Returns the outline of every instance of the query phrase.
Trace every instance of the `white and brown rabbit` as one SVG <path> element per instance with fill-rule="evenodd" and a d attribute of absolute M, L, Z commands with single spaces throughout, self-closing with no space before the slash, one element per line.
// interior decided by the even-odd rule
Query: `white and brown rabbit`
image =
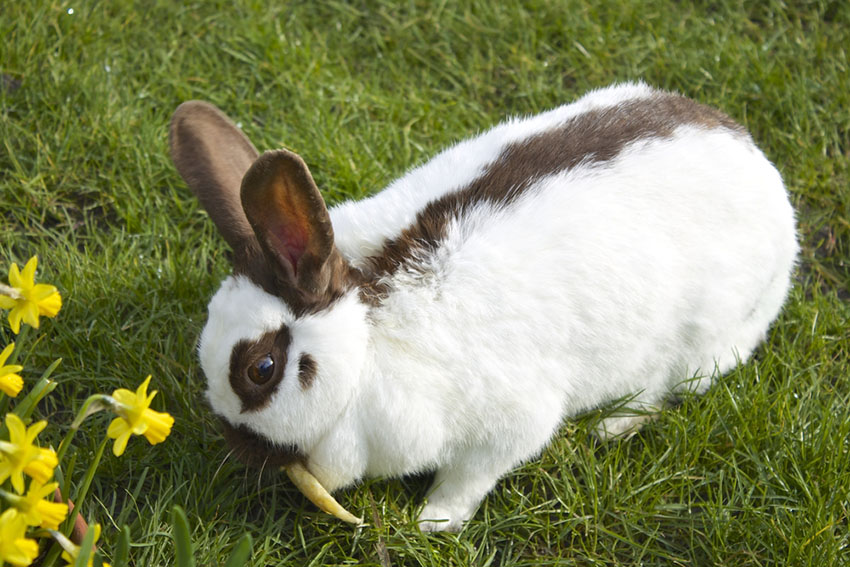
<path fill-rule="evenodd" d="M 367 476 L 400 475 L 436 469 L 433 487 L 419 518 L 425 530 L 459 530 L 502 475 L 541 452 L 564 419 L 629 396 L 632 407 L 655 410 L 676 390 L 705 391 L 714 378 L 748 357 L 764 336 L 786 297 L 797 251 L 794 214 L 779 174 L 742 127 L 717 110 L 636 82 L 592 91 L 575 102 L 529 118 L 513 119 L 448 149 L 367 199 L 327 208 L 303 160 L 284 149 L 260 155 L 235 125 L 211 104 L 194 101 L 181 104 L 171 121 L 171 158 L 233 250 L 233 271 L 213 298 L 198 350 L 212 409 L 224 419 L 229 440 L 259 461 L 280 465 L 298 459 L 331 491 Z M 602 434 L 621 434 L 639 424 L 640 416 L 612 416 L 600 424 Z"/>

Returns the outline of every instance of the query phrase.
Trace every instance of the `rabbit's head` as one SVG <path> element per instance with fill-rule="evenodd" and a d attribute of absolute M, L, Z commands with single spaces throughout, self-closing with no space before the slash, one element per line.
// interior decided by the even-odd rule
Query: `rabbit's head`
<path fill-rule="evenodd" d="M 302 158 L 283 149 L 259 155 L 250 142 L 226 116 L 209 103 L 193 101 L 180 105 L 173 116 L 170 129 L 171 156 L 180 174 L 192 189 L 232 249 L 233 274 L 226 278 L 210 302 L 208 320 L 200 339 L 199 358 L 208 383 L 207 397 L 214 411 L 223 418 L 228 439 L 235 449 L 250 461 L 286 464 L 300 457 L 337 421 L 356 391 L 364 360 L 368 336 L 365 305 L 357 298 L 356 273 L 336 250 L 329 212 Z"/>

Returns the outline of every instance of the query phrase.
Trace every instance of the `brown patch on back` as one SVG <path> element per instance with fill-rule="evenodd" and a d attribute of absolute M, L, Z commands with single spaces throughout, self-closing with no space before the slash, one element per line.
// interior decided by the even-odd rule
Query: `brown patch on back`
<path fill-rule="evenodd" d="M 659 93 L 647 98 L 628 101 L 615 106 L 595 109 L 568 120 L 558 127 L 505 147 L 499 157 L 489 165 L 484 173 L 465 187 L 431 202 L 418 214 L 414 223 L 396 238 L 386 243 L 381 253 L 369 260 L 367 271 L 372 278 L 361 289 L 361 299 L 375 306 L 388 292 L 384 280 L 403 267 L 415 264 L 417 258 L 434 252 L 445 237 L 446 227 L 452 219 L 461 217 L 476 204 L 487 203 L 508 207 L 540 179 L 587 164 L 600 164 L 616 158 L 628 145 L 641 140 L 671 137 L 678 126 L 692 125 L 708 129 L 723 128 L 747 137 L 746 131 L 722 112 L 675 94 Z"/>
<path fill-rule="evenodd" d="M 284 326 L 279 330 L 266 333 L 256 341 L 241 341 L 236 344 L 230 357 L 229 380 L 231 387 L 240 399 L 242 413 L 260 410 L 268 405 L 271 397 L 277 389 L 282 380 L 287 359 L 287 352 L 291 339 L 288 328 Z M 266 355 L 270 355 L 274 361 L 274 371 L 271 379 L 262 384 L 258 384 L 252 381 L 249 375 L 249 370 L 254 363 Z"/>

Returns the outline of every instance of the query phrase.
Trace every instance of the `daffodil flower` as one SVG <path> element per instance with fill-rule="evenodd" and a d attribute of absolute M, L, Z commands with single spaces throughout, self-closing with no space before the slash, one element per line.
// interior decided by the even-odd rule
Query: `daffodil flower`
<path fill-rule="evenodd" d="M 25 519 L 15 508 L 11 508 L 0 514 L 0 565 L 6 562 L 16 567 L 22 567 L 30 565 L 36 558 L 38 554 L 38 545 L 34 540 L 25 538 L 27 526 Z"/>
<path fill-rule="evenodd" d="M 18 496 L 0 491 L 8 502 L 14 506 L 23 517 L 28 526 L 39 526 L 46 529 L 58 529 L 59 524 L 68 516 L 69 506 L 64 503 L 52 502 L 52 496 L 58 486 L 57 481 L 45 484 L 33 478 L 26 496 Z"/>
<path fill-rule="evenodd" d="M 71 565 L 75 564 L 80 553 L 80 547 L 74 544 L 61 534 L 52 531 L 51 534 L 59 543 L 63 550 L 61 557 Z M 100 537 L 101 531 L 101 526 L 98 522 L 90 529 L 94 529 L 94 534 L 93 547 Z M 87 567 L 92 567 L 95 553 L 91 553 L 87 562 Z M 110 563 L 103 562 L 104 567 L 110 567 Z"/>
<path fill-rule="evenodd" d="M 113 452 L 115 456 L 120 456 L 124 451 L 131 435 L 144 435 L 152 445 L 162 442 L 170 433 L 174 420 L 168 413 L 154 411 L 148 407 L 157 392 L 155 391 L 148 395 L 146 391 L 152 376 L 148 376 L 135 392 L 125 389 L 118 389 L 112 394 L 115 410 L 118 415 L 108 426 L 107 437 L 114 439 Z"/>
<path fill-rule="evenodd" d="M 51 449 L 45 449 L 32 445 L 36 437 L 47 425 L 47 421 L 40 421 L 27 428 L 19 417 L 13 413 L 8 413 L 5 418 L 5 423 L 9 433 L 9 441 L 0 440 L 0 484 L 10 477 L 14 490 L 21 495 L 24 491 L 24 473 L 42 483 L 47 482 L 52 476 L 55 468 L 58 464 L 56 453 Z"/>
<path fill-rule="evenodd" d="M 23 379 L 16 373 L 21 371 L 23 367 L 19 365 L 5 365 L 6 361 L 12 353 L 14 348 L 14 343 L 11 343 L 0 352 L 0 391 L 11 397 L 16 397 L 23 386 Z"/>
<path fill-rule="evenodd" d="M 62 300 L 60 294 L 55 286 L 44 284 L 36 284 L 34 278 L 37 265 L 37 257 L 33 256 L 26 264 L 21 272 L 16 263 L 12 263 L 9 273 L 9 286 L 0 284 L 0 308 L 11 309 L 8 316 L 11 329 L 15 334 L 19 334 L 21 321 L 35 328 L 39 328 L 39 316 L 55 317 L 62 306 Z"/>

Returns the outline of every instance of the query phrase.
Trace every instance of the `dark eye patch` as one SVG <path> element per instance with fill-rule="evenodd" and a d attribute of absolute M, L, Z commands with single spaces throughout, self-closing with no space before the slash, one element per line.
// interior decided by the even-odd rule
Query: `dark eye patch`
<path fill-rule="evenodd" d="M 287 352 L 291 339 L 288 328 L 284 326 L 279 330 L 266 333 L 255 341 L 239 341 L 231 354 L 229 382 L 233 390 L 241 400 L 241 412 L 256 411 L 266 406 L 282 380 L 287 358 Z"/>

